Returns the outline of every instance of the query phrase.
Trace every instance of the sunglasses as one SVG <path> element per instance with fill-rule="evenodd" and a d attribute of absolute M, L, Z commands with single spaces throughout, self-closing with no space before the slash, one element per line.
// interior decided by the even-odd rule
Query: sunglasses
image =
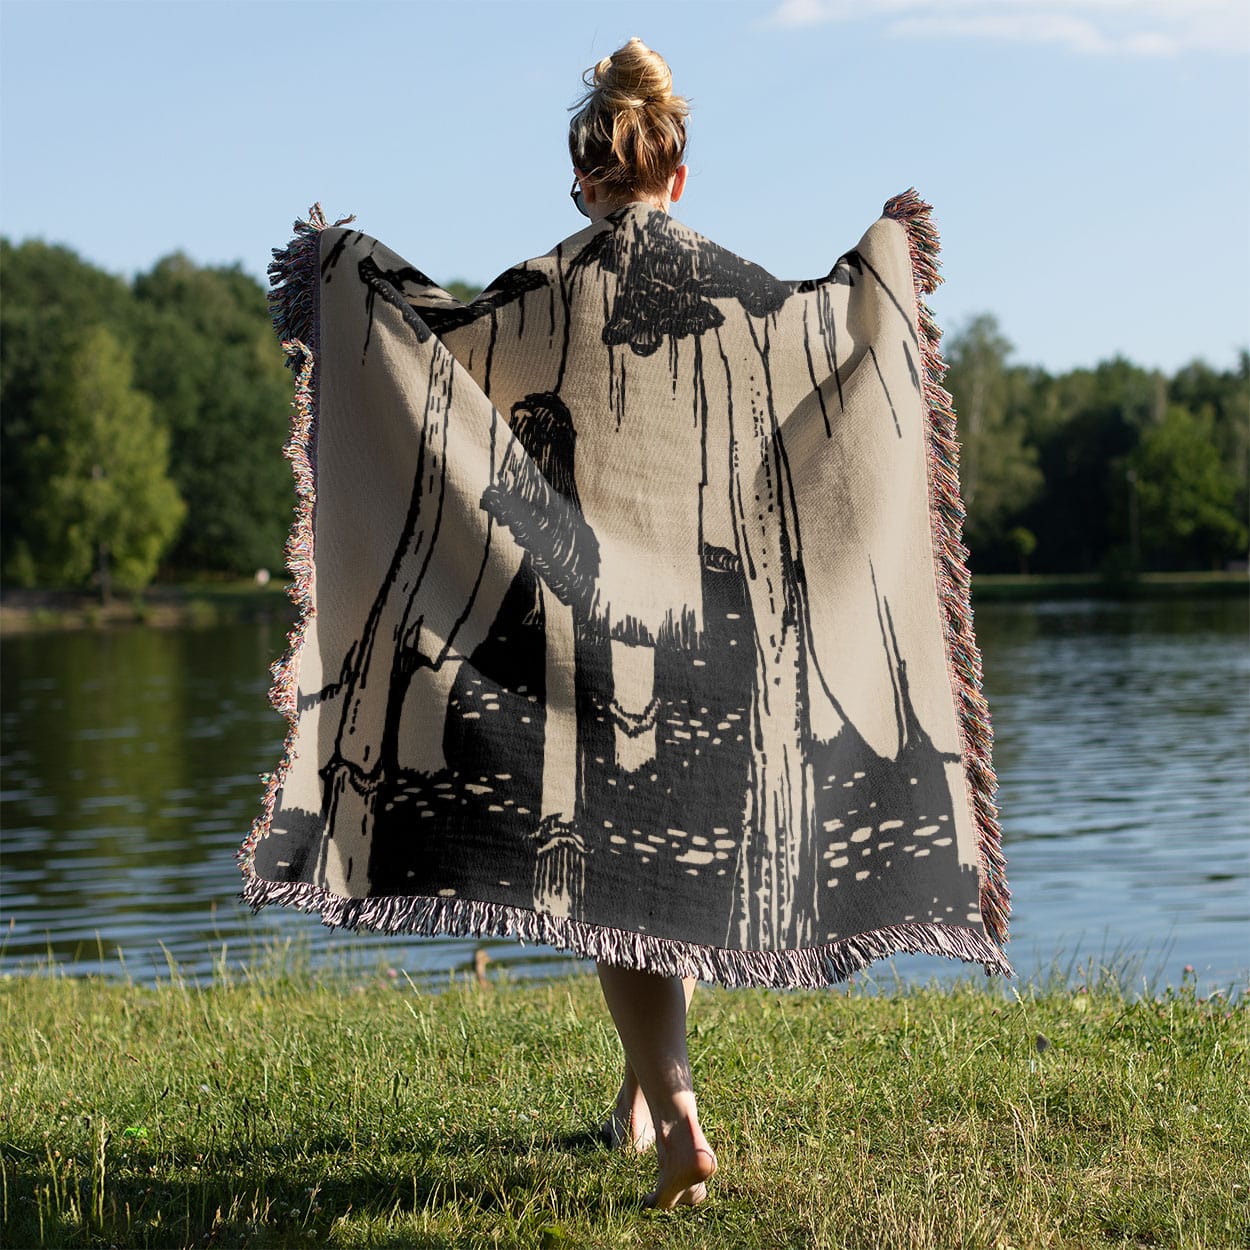
<path fill-rule="evenodd" d="M 578 211 L 584 216 L 589 217 L 588 211 L 586 207 L 579 179 L 575 177 L 570 192 L 570 197 Z"/>

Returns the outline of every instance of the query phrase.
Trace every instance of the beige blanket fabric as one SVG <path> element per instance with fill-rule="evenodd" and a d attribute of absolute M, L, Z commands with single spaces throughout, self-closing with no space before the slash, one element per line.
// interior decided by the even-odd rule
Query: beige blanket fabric
<path fill-rule="evenodd" d="M 909 191 L 818 281 L 781 282 L 648 205 L 634 203 L 507 273 L 465 306 L 373 238 L 313 214 L 273 265 L 275 318 L 299 376 L 292 446 L 301 505 L 289 552 L 301 614 L 289 656 L 276 667 L 274 700 L 291 722 L 288 744 L 242 854 L 246 900 L 315 909 L 326 923 L 420 933 L 509 934 L 622 964 L 739 984 L 824 985 L 890 952 L 923 951 L 971 960 L 1003 973 L 1007 903 L 990 768 L 990 735 L 968 602 L 953 428 L 933 323 L 917 297 L 936 283 L 936 239 L 925 206 Z"/>

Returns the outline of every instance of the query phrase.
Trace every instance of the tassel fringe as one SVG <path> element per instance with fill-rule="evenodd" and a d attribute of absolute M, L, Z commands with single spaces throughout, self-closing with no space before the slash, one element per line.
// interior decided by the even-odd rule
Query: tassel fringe
<path fill-rule="evenodd" d="M 242 900 L 256 910 L 276 903 L 319 914 L 324 925 L 394 934 L 507 937 L 666 976 L 691 976 L 733 987 L 816 988 L 844 980 L 876 960 L 895 954 L 929 954 L 982 964 L 987 974 L 1013 975 L 1011 966 L 994 942 L 963 926 L 909 923 L 889 926 L 809 948 L 778 951 L 743 951 L 686 943 L 545 914 L 528 909 L 457 898 L 410 896 L 346 898 L 312 884 L 267 881 L 255 873 L 255 847 L 269 831 L 276 800 L 294 757 L 299 656 L 313 615 L 316 404 L 315 368 L 319 338 L 318 311 L 320 234 L 329 224 L 316 204 L 286 249 L 275 249 L 270 271 L 272 319 L 296 376 L 291 437 L 283 453 L 292 461 L 297 497 L 296 515 L 285 552 L 292 581 L 288 592 L 299 609 L 285 655 L 272 666 L 271 702 L 289 723 L 278 769 L 261 777 L 264 788 L 261 809 L 238 855 L 244 878 Z M 991 729 L 981 687 L 980 657 L 972 637 L 967 552 L 959 540 L 964 513 L 958 490 L 958 450 L 950 396 L 939 385 L 945 369 L 938 350 L 940 331 L 918 298 L 920 341 L 924 345 L 925 395 L 930 417 L 930 492 L 949 665 L 957 695 L 981 858 L 981 907 L 987 930 L 999 942 L 1005 940 L 1008 900 L 993 796 L 995 781 L 990 762 Z M 911 191 L 888 202 L 884 213 L 906 226 L 917 292 L 930 293 L 937 284 L 937 235 L 929 220 L 930 208 Z"/>
<path fill-rule="evenodd" d="M 319 331 L 317 297 L 319 281 L 320 235 L 328 224 L 318 203 L 309 210 L 309 219 L 294 222 L 294 237 L 285 249 L 275 249 L 268 270 L 271 283 L 269 302 L 273 323 L 290 367 L 296 372 L 290 437 L 282 452 L 292 465 L 297 500 L 294 519 L 285 546 L 286 565 L 292 577 L 286 592 L 297 607 L 297 618 L 287 637 L 287 650 L 271 667 L 270 703 L 288 722 L 282 756 L 274 772 L 260 775 L 263 788 L 261 808 L 237 856 L 248 886 L 257 885 L 253 858 L 257 844 L 269 831 L 276 800 L 293 760 L 297 720 L 297 695 L 300 654 L 314 614 L 314 552 L 316 397 L 314 373 Z M 347 217 L 334 222 L 337 227 L 347 224 L 355 218 Z"/>
<path fill-rule="evenodd" d="M 276 903 L 319 913 L 324 925 L 399 934 L 505 937 L 545 945 L 583 957 L 669 976 L 691 976 L 733 987 L 819 988 L 843 980 L 877 959 L 900 953 L 932 954 L 984 965 L 987 974 L 1013 975 L 1009 963 L 994 944 L 971 929 L 943 924 L 906 924 L 886 927 L 815 947 L 780 951 L 741 951 L 688 943 L 556 917 L 526 909 L 464 899 L 400 896 L 349 899 L 309 884 L 267 882 L 250 875 L 242 896 L 254 908 Z"/>
<path fill-rule="evenodd" d="M 310 207 L 308 220 L 299 219 L 293 224 L 294 236 L 286 247 L 272 250 L 273 259 L 267 268 L 271 288 L 268 298 L 271 316 L 278 339 L 285 346 L 289 340 L 304 343 L 315 354 L 319 347 L 318 307 L 320 234 L 329 225 L 319 203 Z M 355 220 L 353 215 L 334 221 L 334 227 L 344 226 Z M 287 364 L 294 369 L 299 367 L 293 358 Z"/>
<path fill-rule="evenodd" d="M 956 698 L 963 759 L 976 826 L 980 879 L 980 909 L 986 929 L 999 944 L 1007 942 L 1010 903 L 995 795 L 997 780 L 992 764 L 992 723 L 982 691 L 982 659 L 974 638 L 967 550 L 961 539 L 966 511 L 960 495 L 958 442 L 952 396 L 940 385 L 947 369 L 940 351 L 941 332 L 921 296 L 932 293 L 943 280 L 938 272 L 940 241 L 931 219 L 932 208 L 912 188 L 885 203 L 883 215 L 899 222 L 906 230 L 916 293 L 919 338 L 923 356 L 923 391 L 929 419 L 929 483 L 933 549 L 943 615 L 948 668 Z"/>

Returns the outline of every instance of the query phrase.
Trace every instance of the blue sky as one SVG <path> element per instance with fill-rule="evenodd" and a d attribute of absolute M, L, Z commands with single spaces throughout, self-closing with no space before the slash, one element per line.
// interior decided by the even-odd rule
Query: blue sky
<path fill-rule="evenodd" d="M 664 3 L 536 0 L 159 2 L 0 0 L 0 227 L 8 238 L 61 241 L 104 268 L 129 275 L 177 249 L 204 263 L 241 263 L 258 277 L 296 215 L 318 199 L 330 215 L 356 213 L 358 224 L 437 278 L 485 282 L 512 263 L 543 252 L 582 224 L 568 200 L 567 115 L 585 67 L 636 33 L 669 58 L 677 89 L 691 98 L 690 184 L 678 214 L 695 228 L 786 278 L 819 275 L 857 241 L 890 195 L 913 184 L 935 205 L 948 281 L 932 302 L 948 330 L 980 311 L 994 312 L 1021 360 L 1059 371 L 1120 355 L 1168 371 L 1197 356 L 1227 368 L 1250 341 L 1250 59 L 1250 5 L 1234 0 L 677 0 Z"/>

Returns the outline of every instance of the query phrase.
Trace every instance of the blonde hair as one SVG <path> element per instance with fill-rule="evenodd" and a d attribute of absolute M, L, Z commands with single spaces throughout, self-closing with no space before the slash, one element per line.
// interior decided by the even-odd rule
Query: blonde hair
<path fill-rule="evenodd" d="M 577 111 L 570 122 L 569 147 L 574 166 L 614 195 L 635 193 L 650 194 L 664 191 L 672 174 L 682 164 L 686 143 L 687 100 L 672 93 L 672 75 L 665 60 L 636 37 L 608 57 L 602 59 L 582 76 L 588 90 L 573 107 Z"/>

